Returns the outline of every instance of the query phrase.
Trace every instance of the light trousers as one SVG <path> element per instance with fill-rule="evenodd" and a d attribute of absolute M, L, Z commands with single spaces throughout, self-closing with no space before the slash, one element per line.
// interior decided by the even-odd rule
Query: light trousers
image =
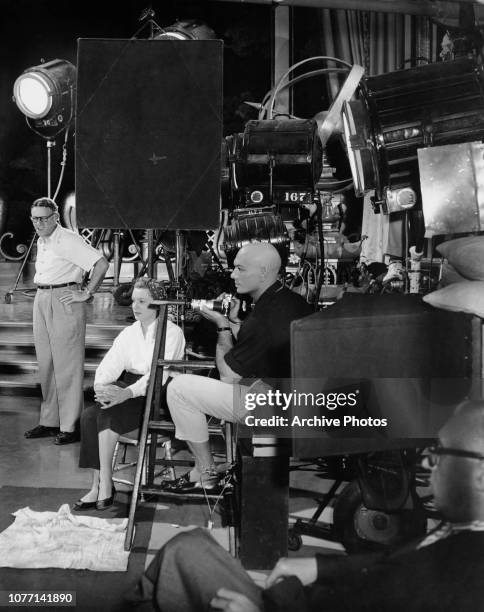
<path fill-rule="evenodd" d="M 247 412 L 243 405 L 243 397 L 248 387 L 237 384 L 231 384 L 202 376 L 187 374 L 183 374 L 173 378 L 167 388 L 167 402 L 176 430 L 175 434 L 178 439 L 198 443 L 208 442 L 209 436 L 206 415 L 230 422 L 243 422 Z"/>
<path fill-rule="evenodd" d="M 40 425 L 48 427 L 60 427 L 61 431 L 73 432 L 83 406 L 83 393 L 86 317 L 86 303 L 78 302 L 67 305 L 58 300 L 68 288 L 60 287 L 52 289 L 38 289 L 34 300 L 33 313 L 33 327 L 35 347 L 37 357 L 42 395 L 40 418 Z"/>

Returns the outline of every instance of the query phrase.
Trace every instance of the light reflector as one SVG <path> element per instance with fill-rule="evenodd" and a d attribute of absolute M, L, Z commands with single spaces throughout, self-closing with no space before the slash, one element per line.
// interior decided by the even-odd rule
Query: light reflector
<path fill-rule="evenodd" d="M 52 96 L 50 90 L 49 83 L 40 74 L 30 73 L 26 73 L 18 77 L 14 85 L 14 97 L 17 104 L 22 113 L 31 118 L 42 118 L 49 112 L 52 106 Z"/>
<path fill-rule="evenodd" d="M 348 101 L 344 103 L 342 116 L 344 137 L 345 139 L 348 158 L 353 178 L 355 195 L 362 196 L 368 191 L 375 188 L 377 178 L 372 157 L 373 144 L 369 137 L 365 111 L 362 101 Z"/>
<path fill-rule="evenodd" d="M 49 62 L 32 67 L 26 70 L 16 79 L 13 89 L 13 99 L 22 113 L 28 118 L 36 121 L 35 127 L 55 127 L 67 125 L 72 118 L 75 96 L 76 68 L 69 62 L 64 60 L 56 59 Z"/>

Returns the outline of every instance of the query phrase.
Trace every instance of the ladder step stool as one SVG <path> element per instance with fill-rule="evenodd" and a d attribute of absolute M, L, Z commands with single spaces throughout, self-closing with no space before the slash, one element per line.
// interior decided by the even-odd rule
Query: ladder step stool
<path fill-rule="evenodd" d="M 195 500 L 218 499 L 220 495 L 185 494 L 181 495 L 164 491 L 161 485 L 155 484 L 155 469 L 158 464 L 174 471 L 175 466 L 193 466 L 193 460 L 174 459 L 165 452 L 165 458 L 157 458 L 158 439 L 167 437 L 166 432 L 174 432 L 175 426 L 165 413 L 161 412 L 163 384 L 163 370 L 166 366 L 192 370 L 213 369 L 215 365 L 213 360 L 163 360 L 166 334 L 167 310 L 166 305 L 161 305 L 159 315 L 153 355 L 142 423 L 139 434 L 138 449 L 138 455 L 129 512 L 127 529 L 124 548 L 128 551 L 131 547 L 133 538 L 136 511 L 140 496 L 145 494 L 161 496 L 168 499 L 187 500 Z M 228 466 L 232 466 L 234 462 L 234 454 L 232 446 L 232 423 L 224 423 L 223 427 L 219 426 L 209 425 L 209 433 L 224 434 Z M 229 541 L 231 552 L 235 552 L 235 543 L 233 529 L 229 528 Z M 227 495 L 232 493 L 232 486 L 230 482 L 226 491 Z"/>

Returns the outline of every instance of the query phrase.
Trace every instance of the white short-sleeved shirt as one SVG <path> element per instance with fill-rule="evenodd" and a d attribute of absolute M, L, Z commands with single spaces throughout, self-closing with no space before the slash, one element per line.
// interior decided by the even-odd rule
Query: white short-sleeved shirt
<path fill-rule="evenodd" d="M 132 391 L 133 397 L 142 396 L 146 394 L 154 348 L 157 324 L 158 318 L 148 327 L 146 335 L 144 337 L 141 325 L 139 321 L 124 329 L 115 339 L 112 346 L 99 365 L 96 371 L 94 385 L 111 384 L 117 380 L 124 370 L 142 376 L 138 381 L 128 387 Z M 185 340 L 182 330 L 168 319 L 167 323 L 165 347 L 165 359 L 174 360 L 184 358 Z M 164 383 L 170 373 L 164 368 L 163 381 Z"/>
<path fill-rule="evenodd" d="M 48 238 L 39 237 L 37 243 L 37 258 L 36 256 L 34 283 L 50 285 L 74 282 L 81 282 L 84 271 L 89 271 L 102 256 L 101 252 L 88 245 L 79 234 L 58 225 Z"/>

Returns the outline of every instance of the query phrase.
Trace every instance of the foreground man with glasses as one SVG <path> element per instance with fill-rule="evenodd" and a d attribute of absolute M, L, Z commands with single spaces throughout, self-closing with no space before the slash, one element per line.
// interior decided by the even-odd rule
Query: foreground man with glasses
<path fill-rule="evenodd" d="M 86 243 L 80 235 L 60 226 L 57 205 L 52 199 L 44 197 L 34 201 L 31 207 L 31 220 L 38 235 L 34 282 L 37 286 L 33 309 L 33 330 L 42 394 L 42 399 L 39 425 L 24 433 L 26 438 L 35 438 L 55 436 L 54 444 L 67 444 L 77 441 L 75 427 L 83 406 L 84 353 L 86 321 L 86 302 L 92 297 L 107 271 L 108 263 L 101 253 Z M 81 289 L 82 275 L 92 269 L 91 277 L 85 288 Z"/>
<path fill-rule="evenodd" d="M 238 562 L 216 543 L 208 532 L 198 529 L 176 536 L 161 549 L 137 585 L 136 592 L 129 597 L 129 609 L 169 612 L 197 612 L 203 610 L 222 610 L 228 612 L 383 612 L 478 612 L 484 609 L 484 401 L 470 401 L 461 405 L 439 433 L 439 446 L 429 450 L 432 488 L 436 505 L 445 522 L 424 538 L 386 554 L 372 553 L 352 556 L 318 555 L 313 558 L 281 558 L 267 579 L 265 590 L 257 587 Z"/>

